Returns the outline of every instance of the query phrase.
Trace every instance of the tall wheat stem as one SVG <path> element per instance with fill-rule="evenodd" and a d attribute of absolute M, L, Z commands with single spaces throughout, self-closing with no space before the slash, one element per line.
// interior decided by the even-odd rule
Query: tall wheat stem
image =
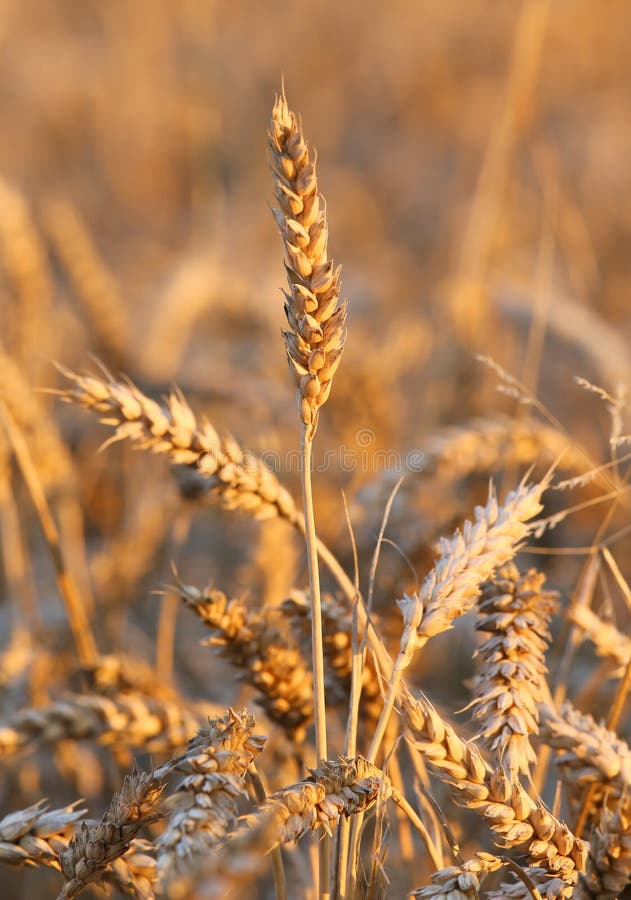
<path fill-rule="evenodd" d="M 306 543 L 309 575 L 311 605 L 315 732 L 317 765 L 327 760 L 326 710 L 325 697 L 323 637 L 321 615 L 321 600 L 317 540 L 314 517 L 311 474 L 312 450 L 312 428 L 303 424 L 302 433 L 302 488 Z M 320 895 L 324 900 L 330 896 L 330 858 L 331 852 L 330 839 L 326 835 L 320 842 L 319 855 Z"/>

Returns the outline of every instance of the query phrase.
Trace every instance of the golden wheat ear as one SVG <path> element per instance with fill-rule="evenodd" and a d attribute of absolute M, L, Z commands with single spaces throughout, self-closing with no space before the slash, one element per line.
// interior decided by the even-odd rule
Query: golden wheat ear
<path fill-rule="evenodd" d="M 268 137 L 276 203 L 273 213 L 283 241 L 288 288 L 285 292 L 285 311 L 290 330 L 283 332 L 289 364 L 298 385 L 300 417 L 312 437 L 317 426 L 318 412 L 330 394 L 332 379 L 339 365 L 346 337 L 346 301 L 340 302 L 340 269 L 327 255 L 328 227 L 325 202 L 318 190 L 315 162 L 311 157 L 299 120 L 289 108 L 283 91 L 275 100 Z"/>

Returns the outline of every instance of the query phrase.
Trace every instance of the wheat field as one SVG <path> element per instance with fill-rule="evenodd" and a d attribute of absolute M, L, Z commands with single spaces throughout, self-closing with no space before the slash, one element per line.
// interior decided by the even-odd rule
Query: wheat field
<path fill-rule="evenodd" d="M 631 524 L 629 200 L 630 8 L 623 2 L 528 0 L 318 4 L 150 0 L 3 2 L 0 176 L 0 887 L 11 900 L 86 898 L 308 900 L 567 898 L 609 900 L 631 896 Z"/>

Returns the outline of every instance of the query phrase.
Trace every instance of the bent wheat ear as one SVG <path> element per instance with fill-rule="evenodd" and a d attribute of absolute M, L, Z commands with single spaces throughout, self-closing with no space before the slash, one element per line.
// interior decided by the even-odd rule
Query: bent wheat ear
<path fill-rule="evenodd" d="M 277 207 L 273 211 L 285 248 L 285 264 L 289 289 L 285 293 L 285 311 L 290 330 L 283 333 L 289 364 L 298 385 L 300 417 L 312 437 L 316 430 L 319 408 L 328 400 L 333 376 L 339 364 L 345 341 L 346 300 L 340 304 L 340 270 L 327 255 L 328 229 L 325 203 L 318 191 L 314 160 L 310 158 L 309 150 L 297 117 L 289 108 L 284 93 L 276 98 L 268 136 Z"/>
<path fill-rule="evenodd" d="M 292 499 L 271 470 L 251 452 L 243 450 L 231 435 L 220 436 L 205 417 L 198 421 L 183 395 L 174 389 L 162 405 L 145 395 L 130 381 L 118 381 L 90 375 L 80 376 L 59 365 L 60 372 L 71 382 L 67 388 L 56 392 L 63 402 L 79 405 L 101 414 L 101 421 L 116 430 L 107 443 L 128 439 L 139 448 L 168 456 L 172 465 L 189 467 L 210 481 L 212 491 L 225 509 L 238 510 L 260 519 L 279 516 L 296 524 L 297 513 Z"/>

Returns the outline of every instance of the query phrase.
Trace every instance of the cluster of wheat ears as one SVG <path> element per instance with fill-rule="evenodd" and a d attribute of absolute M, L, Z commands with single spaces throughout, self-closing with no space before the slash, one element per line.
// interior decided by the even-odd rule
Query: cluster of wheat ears
<path fill-rule="evenodd" d="M 0 816 L 0 864 L 51 868 L 61 878 L 57 900 L 70 900 L 89 888 L 113 888 L 136 898 L 253 897 L 267 890 L 279 899 L 303 896 L 341 900 L 397 896 L 394 868 L 405 865 L 416 896 L 449 900 L 479 897 L 616 898 L 631 878 L 631 750 L 617 734 L 631 675 L 631 640 L 590 608 L 590 594 L 602 556 L 625 583 L 610 552 L 596 547 L 566 617 L 573 634 L 565 660 L 569 666 L 576 640 L 587 639 L 615 666 L 619 687 L 602 723 L 564 701 L 564 689 L 550 689 L 545 662 L 552 620 L 562 603 L 537 569 L 520 569 L 514 560 L 529 537 L 539 536 L 560 517 L 541 518 L 543 494 L 554 486 L 555 471 L 532 483 L 525 479 L 500 502 L 492 485 L 486 502 L 451 537 L 440 539 L 436 561 L 416 592 L 399 596 L 399 647 L 385 636 L 374 602 L 375 576 L 390 500 L 363 593 L 315 531 L 312 483 L 312 450 L 321 410 L 329 396 L 346 340 L 346 301 L 341 299 L 341 269 L 329 258 L 327 210 L 317 183 L 315 159 L 283 92 L 274 103 L 268 137 L 275 203 L 273 213 L 282 241 L 286 274 L 284 346 L 299 395 L 295 434 L 301 433 L 302 510 L 278 478 L 260 459 L 195 415 L 179 390 L 157 403 L 129 380 L 61 370 L 67 381 L 60 399 L 93 411 L 118 439 L 167 457 L 178 473 L 188 472 L 187 490 L 244 516 L 283 520 L 305 537 L 310 586 L 276 607 L 254 608 L 214 587 L 196 588 L 175 568 L 170 590 L 202 621 L 213 645 L 252 687 L 272 734 L 262 735 L 250 709 L 219 709 L 211 702 L 185 700 L 174 688 L 157 684 L 153 670 L 139 660 L 101 654 L 81 586 L 71 574 L 38 467 L 38 446 L 69 469 L 73 466 L 54 431 L 45 429 L 10 357 L 1 355 L 2 466 L 13 458 L 36 508 L 76 646 L 82 688 L 46 703 L 12 711 L 0 723 L 0 757 L 5 765 L 36 747 L 95 739 L 120 760 L 129 749 L 150 755 L 151 766 L 132 766 L 100 820 L 90 819 L 80 800 L 54 810 L 43 801 Z M 477 737 L 465 740 L 412 682 L 416 655 L 466 613 L 475 613 L 481 640 L 469 709 Z M 464 857 L 461 848 L 477 815 L 492 832 L 487 846 Z M 560 786 L 549 808 L 541 797 L 545 776 L 553 760 Z M 294 783 L 269 790 L 272 771 L 297 769 Z M 3 654 L 2 685 L 10 683 L 18 645 Z M 437 778 L 457 805 L 472 812 L 461 821 L 447 795 L 436 802 Z M 515 457 L 525 463 L 534 447 L 515 438 Z M 615 474 L 605 467 L 595 474 L 615 487 Z M 336 590 L 322 594 L 320 566 Z"/>

